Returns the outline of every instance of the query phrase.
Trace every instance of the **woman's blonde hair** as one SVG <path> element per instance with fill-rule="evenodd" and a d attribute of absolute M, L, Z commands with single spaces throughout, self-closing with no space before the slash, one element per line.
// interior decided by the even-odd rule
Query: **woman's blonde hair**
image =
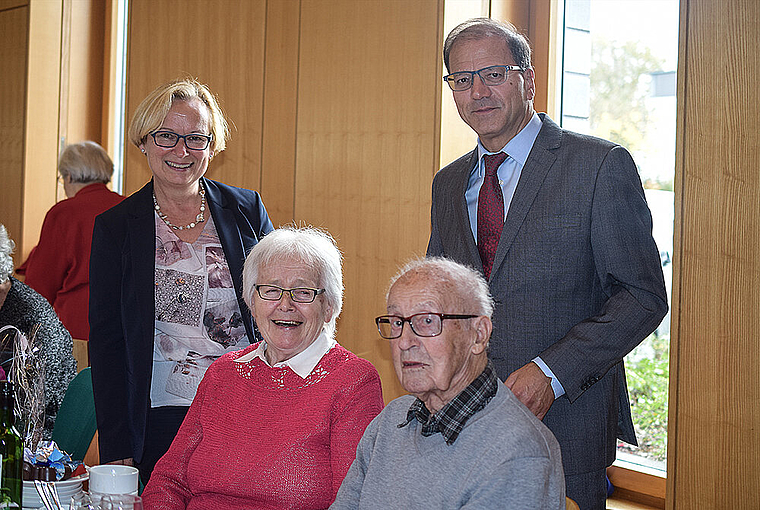
<path fill-rule="evenodd" d="M 137 146 L 144 142 L 146 137 L 161 126 L 172 105 L 175 100 L 186 101 L 197 98 L 207 106 L 210 114 L 210 129 L 212 138 L 210 146 L 211 152 L 215 154 L 224 150 L 229 136 L 228 124 L 215 96 L 211 93 L 207 86 L 192 78 L 185 78 L 176 80 L 160 86 L 150 93 L 138 106 L 131 121 L 128 133 L 130 141 Z"/>

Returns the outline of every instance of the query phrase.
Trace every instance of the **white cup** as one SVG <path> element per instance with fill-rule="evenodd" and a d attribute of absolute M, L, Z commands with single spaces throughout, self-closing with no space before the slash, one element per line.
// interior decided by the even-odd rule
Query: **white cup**
<path fill-rule="evenodd" d="M 102 464 L 89 468 L 89 488 L 90 492 L 102 495 L 109 494 L 136 494 L 138 489 L 138 484 L 139 472 L 137 468 L 123 465 Z"/>

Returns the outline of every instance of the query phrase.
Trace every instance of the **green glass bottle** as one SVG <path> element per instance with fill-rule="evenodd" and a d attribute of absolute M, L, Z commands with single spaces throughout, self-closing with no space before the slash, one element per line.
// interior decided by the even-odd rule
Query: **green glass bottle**
<path fill-rule="evenodd" d="M 12 383 L 3 379 L 0 383 L 0 462 L 1 466 L 0 477 L 0 508 L 22 508 L 23 483 L 22 479 L 23 457 L 23 441 L 15 426 L 14 411 L 15 398 Z"/>

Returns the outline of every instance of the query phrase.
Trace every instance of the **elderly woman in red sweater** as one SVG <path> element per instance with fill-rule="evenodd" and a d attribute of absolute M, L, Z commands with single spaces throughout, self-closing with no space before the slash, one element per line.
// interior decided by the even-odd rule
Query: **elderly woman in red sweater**
<path fill-rule="evenodd" d="M 341 256 L 330 235 L 316 229 L 287 227 L 273 231 L 253 247 L 244 265 L 243 294 L 264 341 L 220 357 L 207 371 L 178 434 L 167 453 L 158 462 L 143 495 L 146 509 L 324 509 L 329 507 L 355 455 L 356 446 L 367 425 L 383 407 L 380 379 L 373 365 L 356 356 L 334 341 L 335 322 L 341 310 L 343 290 Z"/>
<path fill-rule="evenodd" d="M 95 217 L 121 202 L 125 198 L 107 188 L 114 170 L 112 161 L 106 151 L 94 141 L 84 141 L 68 145 L 61 153 L 58 162 L 58 172 L 67 198 L 57 203 L 47 212 L 42 226 L 39 243 L 31 252 L 25 263 L 16 270 L 17 274 L 25 275 L 25 283 L 47 299 L 72 337 L 77 339 L 88 340 L 89 336 L 88 309 L 89 305 L 89 267 L 93 229 Z"/>

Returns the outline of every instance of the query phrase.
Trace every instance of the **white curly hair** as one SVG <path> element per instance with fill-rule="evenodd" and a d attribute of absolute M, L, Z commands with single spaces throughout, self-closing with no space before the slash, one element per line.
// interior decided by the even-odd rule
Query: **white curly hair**
<path fill-rule="evenodd" d="M 9 238 L 7 231 L 4 225 L 0 223 L 0 283 L 4 283 L 8 281 L 14 269 L 14 264 L 11 256 L 15 248 L 15 242 Z"/>

